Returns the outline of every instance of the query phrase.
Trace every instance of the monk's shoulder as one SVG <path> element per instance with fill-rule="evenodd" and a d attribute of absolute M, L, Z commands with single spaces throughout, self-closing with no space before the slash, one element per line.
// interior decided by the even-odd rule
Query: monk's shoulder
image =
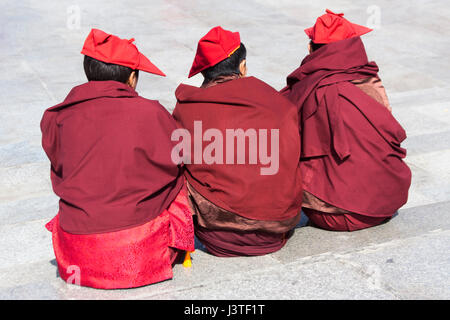
<path fill-rule="evenodd" d="M 165 107 L 157 100 L 149 99 L 139 96 L 134 99 L 133 98 L 136 109 L 144 113 L 168 113 Z"/>
<path fill-rule="evenodd" d="M 148 99 L 141 97 L 134 98 L 133 108 L 130 108 L 126 116 L 137 124 L 141 124 L 146 123 L 145 127 L 150 127 L 155 129 L 165 127 L 169 129 L 174 129 L 176 126 L 175 121 L 172 116 L 169 112 L 158 100 L 154 100 Z M 141 127 L 137 125 L 136 128 L 140 130 Z"/>
<path fill-rule="evenodd" d="M 175 96 L 177 100 L 178 101 L 183 100 L 191 94 L 199 89 L 200 88 L 196 87 L 186 84 L 180 83 L 182 84 L 179 84 L 175 91 Z"/>
<path fill-rule="evenodd" d="M 289 109 L 292 108 L 296 108 L 294 104 L 289 100 L 287 95 L 280 92 L 267 83 L 255 77 L 250 77 L 248 78 L 254 78 L 250 80 L 253 85 L 259 89 L 255 92 L 257 93 L 261 100 L 264 100 L 271 104 L 276 104 L 278 110 L 284 107 Z"/>
<path fill-rule="evenodd" d="M 249 86 L 252 86 L 256 88 L 271 94 L 276 93 L 278 93 L 278 91 L 270 85 L 264 81 L 260 79 L 253 76 L 252 76 L 245 78 L 246 83 L 247 82 Z"/>
<path fill-rule="evenodd" d="M 277 90 L 269 84 L 262 80 L 252 76 L 253 77 L 247 77 L 246 79 L 249 87 L 252 87 L 255 91 L 264 96 L 270 96 L 274 98 L 283 99 L 281 100 L 286 100 L 282 94 Z"/>

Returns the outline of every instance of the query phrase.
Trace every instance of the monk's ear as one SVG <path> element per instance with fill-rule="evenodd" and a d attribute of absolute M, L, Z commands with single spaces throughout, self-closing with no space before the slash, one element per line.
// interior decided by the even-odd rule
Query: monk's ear
<path fill-rule="evenodd" d="M 247 59 L 242 60 L 239 66 L 240 75 L 238 76 L 242 77 L 245 77 L 247 75 L 247 71 L 246 60 Z"/>
<path fill-rule="evenodd" d="M 131 88 L 136 89 L 137 83 L 138 80 L 137 75 L 135 71 L 132 71 L 128 79 L 126 84 L 131 87 Z"/>
<path fill-rule="evenodd" d="M 312 53 L 312 49 L 311 42 L 308 43 L 308 49 L 310 55 Z"/>

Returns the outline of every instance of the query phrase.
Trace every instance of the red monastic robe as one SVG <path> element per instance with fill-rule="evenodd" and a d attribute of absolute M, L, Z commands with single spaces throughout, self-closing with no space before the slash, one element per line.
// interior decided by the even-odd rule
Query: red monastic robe
<path fill-rule="evenodd" d="M 61 277 L 65 280 L 68 276 L 65 267 L 76 264 L 81 270 L 81 285 L 103 288 L 122 288 L 139 286 L 171 278 L 171 249 L 194 250 L 194 240 L 192 218 L 183 187 L 184 181 L 180 168 L 171 161 L 171 151 L 174 144 L 169 138 L 176 125 L 168 112 L 158 102 L 141 98 L 130 86 L 114 81 L 92 81 L 74 88 L 62 103 L 46 110 L 41 123 L 43 147 L 51 162 L 51 178 L 54 191 L 60 198 L 58 216 L 47 226 L 53 233 L 53 243 Z"/>
<path fill-rule="evenodd" d="M 300 67 L 287 77 L 287 85 L 281 92 L 298 107 L 302 140 L 301 166 L 305 191 L 337 208 L 368 217 L 390 217 L 402 206 L 406 203 L 411 180 L 411 171 L 403 160 L 407 151 L 399 146 L 406 137 L 406 133 L 390 112 L 386 106 L 369 96 L 350 81 L 373 77 L 377 77 L 378 67 L 374 62 L 369 62 L 362 42 L 359 36 L 325 45 L 305 58 Z"/>
<path fill-rule="evenodd" d="M 210 221 L 212 229 L 199 226 L 196 231 L 197 236 L 214 254 L 222 256 L 249 255 L 260 255 L 277 250 L 285 244 L 284 234 L 277 232 L 288 224 L 291 230 L 299 220 L 302 195 L 301 174 L 299 169 L 300 143 L 297 112 L 296 108 L 285 98 L 268 85 L 252 76 L 228 81 L 205 88 L 200 88 L 182 84 L 176 90 L 177 104 L 172 115 L 181 127 L 188 129 L 192 137 L 192 150 L 194 150 L 194 121 L 201 121 L 203 132 L 211 128 L 220 130 L 225 141 L 227 129 L 244 129 L 267 130 L 267 147 L 269 154 L 271 149 L 271 129 L 279 129 L 279 164 L 278 173 L 271 175 L 262 175 L 260 169 L 268 166 L 260 163 L 254 164 L 249 163 L 249 146 L 246 147 L 246 162 L 242 164 L 216 164 L 195 164 L 193 158 L 190 164 L 186 164 L 186 177 L 191 188 L 202 198 L 218 207 L 222 212 L 214 215 L 227 220 L 220 224 Z M 226 158 L 226 142 L 223 141 L 223 157 Z M 209 141 L 203 141 L 202 150 L 208 146 Z M 282 227 L 270 222 L 281 222 Z M 235 144 L 234 155 L 237 155 L 237 148 Z M 216 232 L 207 233 L 207 228 Z M 232 218 L 233 214 L 241 218 Z M 276 225 L 277 230 L 271 228 Z"/>

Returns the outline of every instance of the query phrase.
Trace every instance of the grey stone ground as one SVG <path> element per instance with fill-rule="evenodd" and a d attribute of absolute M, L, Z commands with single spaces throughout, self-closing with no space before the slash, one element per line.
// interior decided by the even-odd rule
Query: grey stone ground
<path fill-rule="evenodd" d="M 2 0 L 0 15 L 0 81 L 0 299 L 418 299 L 449 299 L 450 239 L 450 77 L 449 68 L 450 4 L 447 0 L 425 1 L 317 1 L 274 0 L 230 1 L 201 0 L 189 1 L 162 0 L 116 1 L 22 1 Z M 67 285 L 57 275 L 50 235 L 43 225 L 57 213 L 57 198 L 53 195 L 49 179 L 49 164 L 40 146 L 39 122 L 44 109 L 62 100 L 72 87 L 85 81 L 82 66 L 81 46 L 91 27 L 97 27 L 120 36 L 136 38 L 138 47 L 169 76 L 165 78 L 142 74 L 137 91 L 145 97 L 158 99 L 171 111 L 175 103 L 174 90 L 180 82 L 199 84 L 200 78 L 186 79 L 198 39 L 215 24 L 239 32 L 248 49 L 249 73 L 259 77 L 278 89 L 283 87 L 286 75 L 299 65 L 306 52 L 307 39 L 303 32 L 327 6 L 337 11 L 342 11 L 354 22 L 367 25 L 375 21 L 377 30 L 363 37 L 370 58 L 377 62 L 396 117 L 407 131 L 408 162 L 413 172 L 413 180 L 408 203 L 391 222 L 371 229 L 352 233 L 337 233 L 299 226 L 290 242 L 279 252 L 262 257 L 222 259 L 213 257 L 199 249 L 193 253 L 193 268 L 175 267 L 173 280 L 137 289 L 105 291 Z M 76 17 L 77 9 L 80 13 L 79 28 Z"/>

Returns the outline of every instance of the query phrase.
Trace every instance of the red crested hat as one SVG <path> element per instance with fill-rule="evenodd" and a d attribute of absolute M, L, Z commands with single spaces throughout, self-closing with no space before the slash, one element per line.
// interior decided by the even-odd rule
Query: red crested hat
<path fill-rule="evenodd" d="M 115 64 L 124 66 L 163 76 L 166 75 L 154 65 L 148 58 L 138 51 L 137 47 L 133 44 L 134 38 L 130 39 L 131 40 L 121 39 L 114 35 L 108 34 L 98 29 L 92 29 L 85 41 L 81 53 L 103 62 Z"/>
<path fill-rule="evenodd" d="M 373 30 L 372 29 L 356 24 L 352 23 L 344 18 L 342 13 L 337 14 L 326 8 L 326 14 L 319 17 L 313 27 L 305 29 L 304 31 L 313 42 L 319 44 L 325 44 L 358 36 L 365 34 Z"/>
<path fill-rule="evenodd" d="M 233 32 L 226 30 L 219 26 L 213 28 L 203 37 L 200 40 L 197 47 L 197 51 L 189 74 L 189 78 L 206 69 L 226 59 L 240 47 L 240 36 L 238 32 Z"/>

